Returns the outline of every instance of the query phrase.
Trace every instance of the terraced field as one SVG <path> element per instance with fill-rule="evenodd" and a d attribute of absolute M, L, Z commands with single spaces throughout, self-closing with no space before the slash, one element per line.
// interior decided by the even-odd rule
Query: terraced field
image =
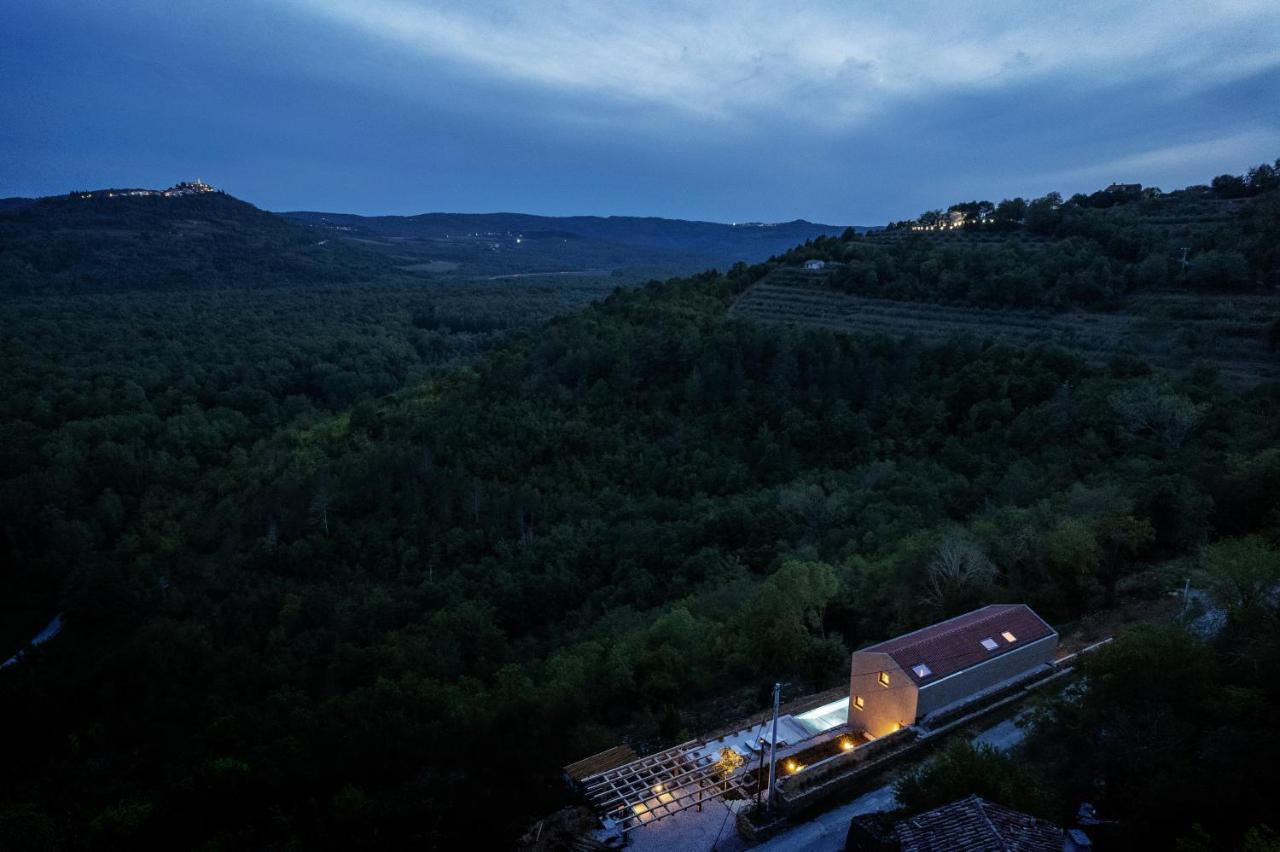
<path fill-rule="evenodd" d="M 1243 388 L 1280 380 L 1280 355 L 1267 349 L 1266 323 L 1251 311 L 1241 318 L 1181 319 L 1125 313 L 1067 313 L 1057 314 L 950 306 L 857 297 L 821 288 L 819 274 L 801 278 L 788 269 L 784 284 L 768 279 L 746 290 L 730 309 L 730 316 L 757 321 L 824 328 L 843 333 L 911 336 L 935 344 L 961 336 L 1024 346 L 1054 344 L 1078 353 L 1089 363 L 1101 367 L 1118 355 L 1135 356 L 1156 367 L 1179 373 L 1203 364 L 1217 368 L 1224 383 Z"/>
<path fill-rule="evenodd" d="M 1054 241 L 1048 238 L 1032 236 L 1019 232 L 944 231 L 940 232 L 928 231 L 884 230 L 869 232 L 864 238 L 863 243 L 874 245 L 895 245 L 915 239 L 923 240 L 942 246 L 956 248 L 990 248 L 997 249 L 1010 245 L 1015 245 L 1027 249 L 1045 249 L 1052 245 Z"/>

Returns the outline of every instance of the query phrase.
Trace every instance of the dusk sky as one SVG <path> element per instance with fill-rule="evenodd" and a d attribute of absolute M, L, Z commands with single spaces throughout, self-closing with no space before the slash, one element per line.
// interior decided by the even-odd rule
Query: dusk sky
<path fill-rule="evenodd" d="M 266 209 L 408 214 L 432 211 L 655 215 L 724 221 L 808 219 L 836 224 L 877 224 L 963 199 L 1090 191 L 1117 180 L 1174 188 L 1280 157 L 1280 2 L 1072 3 L 628 2 L 419 2 L 415 0 L 87 0 L 0 0 L 0 196 L 51 194 L 107 186 L 163 186 L 198 177 Z"/>

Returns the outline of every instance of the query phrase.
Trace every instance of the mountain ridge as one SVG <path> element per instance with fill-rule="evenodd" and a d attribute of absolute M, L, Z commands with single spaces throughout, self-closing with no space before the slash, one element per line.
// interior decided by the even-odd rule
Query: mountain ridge
<path fill-rule="evenodd" d="M 519 213 L 423 213 L 410 216 L 368 216 L 317 211 L 285 211 L 280 216 L 325 233 L 377 247 L 399 257 L 411 256 L 416 261 L 455 263 L 473 275 L 536 273 L 571 270 L 594 270 L 624 276 L 659 277 L 696 272 L 709 268 L 726 269 L 738 262 L 757 263 L 816 238 L 840 236 L 849 226 L 814 223 L 801 219 L 778 223 L 726 223 L 622 215 L 553 217 Z M 866 233 L 866 226 L 855 226 L 854 231 Z"/>

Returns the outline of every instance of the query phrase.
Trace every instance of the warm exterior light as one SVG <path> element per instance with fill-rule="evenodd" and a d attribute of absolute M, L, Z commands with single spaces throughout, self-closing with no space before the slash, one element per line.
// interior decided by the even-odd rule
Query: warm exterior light
<path fill-rule="evenodd" d="M 720 756 L 717 765 L 719 770 L 722 774 L 727 776 L 745 763 L 745 758 L 733 749 L 729 747 L 725 747 L 720 750 Z"/>
<path fill-rule="evenodd" d="M 664 790 L 664 785 L 660 783 L 652 788 L 652 792 L 655 794 L 661 794 Z"/>
<path fill-rule="evenodd" d="M 852 751 L 855 747 L 854 743 L 847 737 L 840 740 L 840 746 L 843 751 Z"/>

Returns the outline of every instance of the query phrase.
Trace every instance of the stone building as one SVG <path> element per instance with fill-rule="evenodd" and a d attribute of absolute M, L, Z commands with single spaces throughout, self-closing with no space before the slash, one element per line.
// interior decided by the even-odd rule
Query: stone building
<path fill-rule="evenodd" d="M 1049 664 L 1057 651 L 1058 633 L 1025 604 L 997 604 L 982 608 L 857 651 L 852 656 L 848 725 L 877 738 L 919 721 L 931 714 L 970 700 L 980 694 L 1030 676 Z"/>

